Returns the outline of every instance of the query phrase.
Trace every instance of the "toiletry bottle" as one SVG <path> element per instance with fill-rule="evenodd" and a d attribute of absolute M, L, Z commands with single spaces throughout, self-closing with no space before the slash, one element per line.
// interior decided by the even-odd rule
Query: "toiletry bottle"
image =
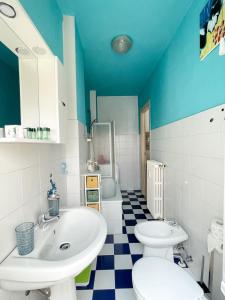
<path fill-rule="evenodd" d="M 37 139 L 41 139 L 39 140 L 43 139 L 43 131 L 41 127 L 37 127 L 37 137 L 36 135 Z"/>
<path fill-rule="evenodd" d="M 57 190 L 55 182 L 53 182 L 52 177 L 52 175 L 50 175 L 50 181 L 51 187 L 49 191 L 47 192 L 47 196 L 49 207 L 49 215 L 52 216 L 58 216 L 59 214 L 59 201 L 60 197 L 58 193 L 57 194 Z"/>

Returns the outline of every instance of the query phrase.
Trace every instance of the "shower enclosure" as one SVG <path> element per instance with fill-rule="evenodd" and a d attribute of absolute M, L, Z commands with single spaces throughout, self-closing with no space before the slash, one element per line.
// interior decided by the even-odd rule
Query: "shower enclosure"
<path fill-rule="evenodd" d="M 115 175 L 115 160 L 114 147 L 115 133 L 115 129 L 114 122 L 110 122 L 112 123 L 94 123 L 92 129 L 93 144 L 95 160 L 98 163 L 100 172 L 103 177 L 114 177 Z"/>
<path fill-rule="evenodd" d="M 119 169 L 116 173 L 115 162 L 114 142 L 115 140 L 115 129 L 114 122 L 110 123 L 94 123 L 92 129 L 93 144 L 95 161 L 97 161 L 102 176 L 101 187 L 101 193 L 102 197 L 101 202 L 101 212 L 105 219 L 107 223 L 107 230 L 108 234 L 122 234 L 122 197 L 119 184 Z"/>

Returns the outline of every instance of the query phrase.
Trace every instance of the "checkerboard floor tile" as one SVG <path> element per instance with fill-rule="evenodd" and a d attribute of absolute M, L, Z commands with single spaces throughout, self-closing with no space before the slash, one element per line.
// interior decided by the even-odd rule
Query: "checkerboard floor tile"
<path fill-rule="evenodd" d="M 136 190 L 137 191 L 121 191 L 123 199 L 123 234 L 115 235 L 107 235 L 105 243 L 99 255 L 92 264 L 92 270 L 89 285 L 85 287 L 77 287 L 77 296 L 78 300 L 135 300 L 136 298 L 133 290 L 132 281 L 132 267 L 142 257 L 143 251 L 143 247 L 136 238 L 134 234 L 134 226 L 138 223 L 153 219 L 147 208 L 147 204 L 141 192 Z"/>

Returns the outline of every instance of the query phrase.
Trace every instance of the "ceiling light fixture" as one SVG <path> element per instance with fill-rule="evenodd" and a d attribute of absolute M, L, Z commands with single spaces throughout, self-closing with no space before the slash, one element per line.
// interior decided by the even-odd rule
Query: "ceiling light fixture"
<path fill-rule="evenodd" d="M 16 16 L 16 12 L 13 6 L 10 5 L 4 2 L 0 2 L 0 13 L 9 18 L 15 18 Z"/>
<path fill-rule="evenodd" d="M 116 53 L 123 54 L 127 53 L 131 48 L 133 44 L 133 42 L 131 38 L 127 35 L 120 35 L 113 38 L 111 44 L 112 48 Z"/>

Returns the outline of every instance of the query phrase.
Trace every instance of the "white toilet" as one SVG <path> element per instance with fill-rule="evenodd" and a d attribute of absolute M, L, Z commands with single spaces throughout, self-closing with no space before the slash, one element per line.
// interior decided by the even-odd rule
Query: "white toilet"
<path fill-rule="evenodd" d="M 192 279 L 191 275 L 174 263 L 162 258 L 158 257 L 148 257 L 140 259 L 136 262 L 134 266 L 132 271 L 132 275 L 133 287 L 136 294 L 137 300 L 206 300 L 203 291 L 193 278 Z"/>
<path fill-rule="evenodd" d="M 181 226 L 177 225 L 176 223 L 172 225 L 170 223 L 163 221 L 146 221 L 148 222 L 143 222 L 136 225 L 134 231 L 136 237 L 144 246 L 144 250 L 143 257 L 151 257 L 151 256 L 165 258 L 173 262 L 173 247 L 178 244 L 188 239 L 187 233 L 183 230 Z"/>

